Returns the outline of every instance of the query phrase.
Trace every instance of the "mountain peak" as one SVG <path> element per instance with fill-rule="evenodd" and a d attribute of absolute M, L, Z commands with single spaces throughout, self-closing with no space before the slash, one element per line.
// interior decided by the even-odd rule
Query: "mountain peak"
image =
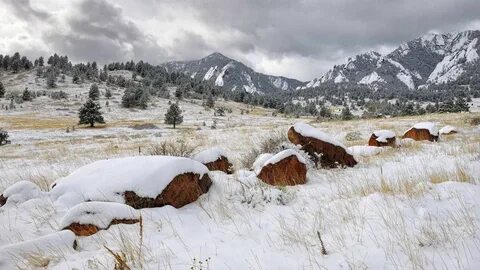
<path fill-rule="evenodd" d="M 206 58 L 224 59 L 230 59 L 221 53 L 219 52 L 214 52 L 205 57 Z"/>

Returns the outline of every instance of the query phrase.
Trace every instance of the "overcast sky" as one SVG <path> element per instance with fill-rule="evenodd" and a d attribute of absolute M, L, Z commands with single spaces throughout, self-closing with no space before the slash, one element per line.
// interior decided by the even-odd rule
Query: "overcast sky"
<path fill-rule="evenodd" d="M 112 61 L 144 60 L 154 64 L 172 60 L 188 60 L 201 58 L 216 51 L 243 62 L 258 71 L 270 74 L 309 80 L 322 74 L 335 64 L 342 64 L 348 56 L 371 50 L 387 53 L 403 42 L 430 32 L 455 32 L 471 29 L 480 29 L 480 0 L 305 0 L 301 1 L 273 0 L 111 0 L 0 0 L 0 54 L 11 54 L 17 51 L 30 57 L 47 56 L 54 52 L 69 56 L 74 62 L 95 60 L 100 63 Z"/>

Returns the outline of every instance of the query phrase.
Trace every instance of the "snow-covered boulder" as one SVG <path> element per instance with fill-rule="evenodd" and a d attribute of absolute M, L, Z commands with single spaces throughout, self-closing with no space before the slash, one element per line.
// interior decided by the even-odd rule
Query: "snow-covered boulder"
<path fill-rule="evenodd" d="M 18 265 L 30 265 L 28 260 L 31 260 L 31 256 L 43 257 L 52 260 L 58 259 L 66 254 L 75 252 L 77 244 L 75 234 L 70 231 L 66 230 L 46 235 L 35 239 L 13 244 L 7 245 L 0 247 L 0 269 L 18 269 Z"/>
<path fill-rule="evenodd" d="M 458 133 L 458 129 L 455 127 L 448 125 L 443 127 L 439 130 L 439 134 L 444 135 L 448 135 Z"/>
<path fill-rule="evenodd" d="M 216 148 L 207 149 L 196 154 L 191 158 L 203 164 L 211 171 L 222 171 L 228 174 L 233 173 L 232 166 L 228 159 L 225 151 L 221 148 L 215 147 Z"/>
<path fill-rule="evenodd" d="M 293 185 L 302 184 L 306 183 L 306 178 L 307 168 L 305 159 L 293 149 L 287 149 L 267 159 L 265 155 L 262 159 L 266 159 L 257 175 L 257 177 L 267 184 L 278 186 Z"/>
<path fill-rule="evenodd" d="M 434 141 L 438 141 L 439 133 L 438 129 L 435 123 L 429 122 L 422 122 L 416 124 L 404 133 L 403 138 L 409 138 L 413 139 L 417 141 L 425 140 Z"/>
<path fill-rule="evenodd" d="M 2 206 L 8 202 L 9 203 L 18 204 L 40 196 L 42 192 L 39 187 L 35 184 L 29 181 L 19 181 L 6 189 L 0 196 L 0 206 Z"/>
<path fill-rule="evenodd" d="M 365 157 L 372 156 L 376 155 L 382 152 L 382 148 L 380 148 L 376 146 L 371 146 L 360 145 L 356 146 L 352 146 L 347 149 L 355 156 L 361 156 Z"/>
<path fill-rule="evenodd" d="M 58 181 L 50 193 L 57 207 L 64 207 L 68 208 L 82 202 L 91 201 L 103 201 L 124 203 L 138 209 L 139 208 L 160 207 L 166 205 L 170 205 L 178 208 L 197 200 L 199 196 L 208 191 L 212 183 L 208 175 L 209 169 L 199 162 L 188 158 L 165 156 L 138 156 L 96 161 L 78 169 L 68 176 Z"/>
<path fill-rule="evenodd" d="M 100 230 L 108 229 L 111 225 L 120 224 L 132 224 L 140 222 L 140 215 L 139 211 L 127 205 L 118 203 L 108 202 L 85 202 L 77 205 L 72 208 L 66 213 L 61 222 L 61 228 L 70 230 L 78 236 L 88 236 L 94 234 Z"/>
<path fill-rule="evenodd" d="M 378 130 L 373 132 L 369 140 L 368 145 L 370 146 L 374 146 L 381 147 L 388 146 L 395 147 L 396 145 L 396 140 L 395 133 L 389 130 Z"/>
<path fill-rule="evenodd" d="M 303 150 L 307 152 L 312 158 L 316 165 L 318 162 L 317 154 L 321 154 L 320 161 L 321 165 L 327 167 L 337 167 L 338 165 L 351 167 L 355 166 L 357 162 L 344 146 L 327 134 L 305 123 L 300 122 L 291 127 L 288 132 L 288 139 L 293 143 L 297 145 L 301 145 Z"/>

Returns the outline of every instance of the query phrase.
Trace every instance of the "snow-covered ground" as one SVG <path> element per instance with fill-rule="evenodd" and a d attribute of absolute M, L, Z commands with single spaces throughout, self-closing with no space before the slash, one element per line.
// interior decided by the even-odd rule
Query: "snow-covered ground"
<path fill-rule="evenodd" d="M 175 130 L 162 122 L 169 100 L 155 99 L 148 110 L 131 110 L 119 108 L 121 89 L 113 89 L 114 96 L 107 109 L 103 95 L 101 101 L 107 124 L 93 129 L 81 127 L 71 128 L 77 123 L 76 112 L 85 100 L 89 85 L 79 86 L 59 84 L 59 88 L 69 93 L 69 101 L 54 101 L 47 97 L 40 97 L 29 103 L 18 104 L 15 110 L 0 112 L 0 125 L 10 132 L 12 144 L 0 147 L 0 193 L 18 181 L 31 181 L 41 187 L 43 193 L 23 183 L 23 190 L 32 191 L 16 203 L 10 203 L 0 208 L 0 257 L 22 269 L 113 269 L 115 264 L 113 253 L 122 255 L 131 269 L 422 269 L 477 269 L 480 264 L 480 127 L 470 125 L 468 120 L 480 114 L 452 114 L 397 118 L 317 123 L 310 119 L 272 117 L 272 111 L 230 102 L 217 101 L 217 105 L 222 105 L 234 111 L 219 118 L 203 108 L 200 101 L 181 101 L 180 106 L 184 112 L 184 122 Z M 209 172 L 213 184 L 210 190 L 196 202 L 178 209 L 169 206 L 140 210 L 142 223 L 114 225 L 89 237 L 77 237 L 77 250 L 71 249 L 72 234 L 58 233 L 68 209 L 57 208 L 47 192 L 54 181 L 69 174 L 80 167 L 98 160 L 119 157 L 146 155 L 151 147 L 165 141 L 177 142 L 181 140 L 197 146 L 197 151 L 214 147 L 221 147 L 234 165 L 236 173 L 230 176 L 220 172 Z M 359 164 L 353 168 L 339 169 L 309 169 L 305 185 L 281 188 L 269 186 L 256 179 L 253 172 L 243 166 L 241 160 L 249 151 L 263 140 L 281 132 L 285 135 L 288 128 L 301 120 L 321 129 L 343 145 L 353 148 Z M 439 143 L 402 141 L 401 147 L 384 149 L 376 153 L 363 146 L 374 130 L 391 130 L 398 136 L 417 122 L 434 122 L 440 128 L 446 125 L 457 127 L 459 133 L 440 137 Z M 36 84 L 30 74 L 20 80 L 32 90 L 43 90 L 43 82 Z M 152 123 L 159 129 L 135 130 L 132 125 Z M 323 256 L 320 236 L 327 253 Z M 7 90 L 17 87 L 6 82 Z M 216 129 L 211 128 L 215 119 Z M 106 86 L 100 85 L 102 93 Z M 9 104 L 2 99 L 0 104 Z"/>

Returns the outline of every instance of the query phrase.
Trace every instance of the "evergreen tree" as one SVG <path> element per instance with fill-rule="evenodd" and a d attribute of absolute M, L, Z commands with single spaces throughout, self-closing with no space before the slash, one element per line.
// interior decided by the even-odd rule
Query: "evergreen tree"
<path fill-rule="evenodd" d="M 170 107 L 165 115 L 165 123 L 168 124 L 172 124 L 174 129 L 176 129 L 175 128 L 177 124 L 181 124 L 183 121 L 183 116 L 181 115 L 181 111 L 178 105 L 179 104 L 173 103 L 170 106 Z"/>
<path fill-rule="evenodd" d="M 182 87 L 177 87 L 176 91 L 175 92 L 175 97 L 179 100 L 181 100 L 183 97 L 183 92 L 181 88 Z"/>
<path fill-rule="evenodd" d="M 5 95 L 5 88 L 2 82 L 0 80 L 0 98 L 3 98 Z"/>
<path fill-rule="evenodd" d="M 98 87 L 95 83 L 91 85 L 89 92 L 89 99 L 96 100 L 98 100 L 100 95 L 100 92 Z"/>
<path fill-rule="evenodd" d="M 143 91 L 143 93 L 138 101 L 138 106 L 142 109 L 146 109 L 148 106 L 149 96 L 148 91 Z"/>
<path fill-rule="evenodd" d="M 324 105 L 322 106 L 321 106 L 319 114 L 320 116 L 326 118 L 330 118 L 332 114 L 329 108 L 328 108 Z"/>
<path fill-rule="evenodd" d="M 80 108 L 79 113 L 79 124 L 87 124 L 91 125 L 89 126 L 93 128 L 95 123 L 101 123 L 101 124 L 105 123 L 104 119 L 101 112 L 101 108 L 99 104 L 95 103 L 92 99 L 90 99 Z"/>
<path fill-rule="evenodd" d="M 38 66 L 43 67 L 44 65 L 44 59 L 42 55 L 40 58 L 39 56 L 38 62 Z"/>
<path fill-rule="evenodd" d="M 0 146 L 7 143 L 7 140 L 9 136 L 7 131 L 0 128 Z"/>
<path fill-rule="evenodd" d="M 345 106 L 341 113 L 341 116 L 342 120 L 349 120 L 353 119 L 353 115 L 350 110 L 348 106 Z"/>
<path fill-rule="evenodd" d="M 32 101 L 33 97 L 32 98 L 32 93 L 27 89 L 29 88 L 25 88 L 22 95 L 22 100 L 25 101 Z"/>
<path fill-rule="evenodd" d="M 209 94 L 207 98 L 207 100 L 205 104 L 205 106 L 209 108 L 213 108 L 215 104 L 215 102 L 212 94 Z"/>
<path fill-rule="evenodd" d="M 47 87 L 50 88 L 55 88 L 56 86 L 56 77 L 54 72 L 52 71 L 51 71 L 47 73 Z"/>
<path fill-rule="evenodd" d="M 458 97 L 458 98 L 455 103 L 455 104 L 457 111 L 461 112 L 463 111 L 468 112 L 470 107 L 467 102 L 466 102 L 464 98 L 460 97 Z"/>
<path fill-rule="evenodd" d="M 107 88 L 105 93 L 105 97 L 108 99 L 110 99 L 112 96 L 111 90 Z"/>

